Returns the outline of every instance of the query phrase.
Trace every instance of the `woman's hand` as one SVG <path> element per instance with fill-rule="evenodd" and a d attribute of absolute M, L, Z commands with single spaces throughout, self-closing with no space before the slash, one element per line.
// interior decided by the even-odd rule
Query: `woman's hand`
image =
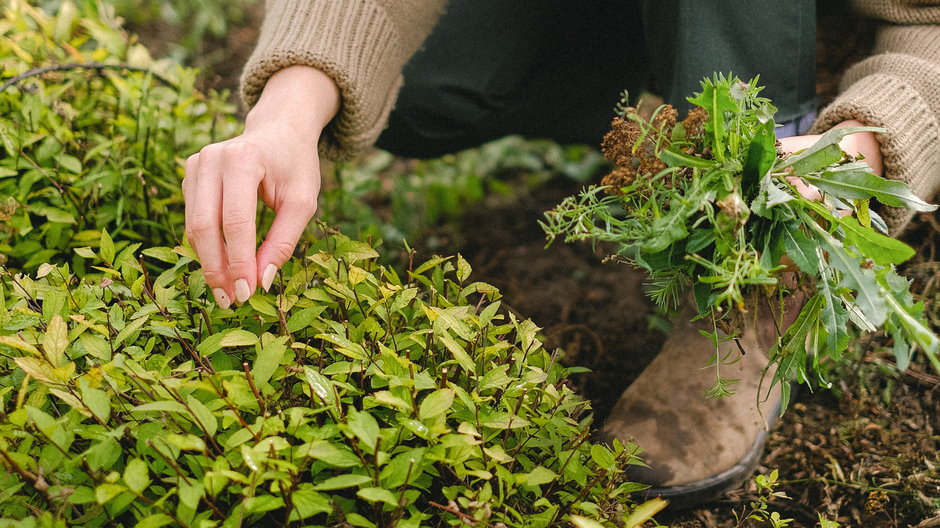
<path fill-rule="evenodd" d="M 840 141 L 840 147 L 847 153 L 854 156 L 864 156 L 864 161 L 868 163 L 874 173 L 881 176 L 883 172 L 883 162 L 879 144 L 874 132 L 859 132 L 847 136 Z M 805 149 L 813 145 L 821 136 L 817 135 L 805 135 L 788 137 L 779 139 L 783 153 L 791 153 Z M 819 201 L 821 197 L 817 188 L 813 186 L 807 186 L 799 177 L 789 177 L 790 181 L 803 196 L 809 199 Z M 834 128 L 865 126 L 862 122 L 850 120 L 838 124 Z"/>
<path fill-rule="evenodd" d="M 235 301 L 241 303 L 247 301 L 259 284 L 266 290 L 270 287 L 277 270 L 289 259 L 305 228 L 315 212 L 320 185 L 320 171 L 317 146 L 321 132 L 339 109 L 339 91 L 333 80 L 320 70 L 305 66 L 292 66 L 279 71 L 269 79 L 257 104 L 248 114 L 244 133 L 232 139 L 207 146 L 187 160 L 183 190 L 185 201 L 186 235 L 201 261 L 206 281 L 220 307 L 227 308 Z M 256 252 L 256 209 L 259 194 L 266 205 L 276 212 L 270 232 Z"/>

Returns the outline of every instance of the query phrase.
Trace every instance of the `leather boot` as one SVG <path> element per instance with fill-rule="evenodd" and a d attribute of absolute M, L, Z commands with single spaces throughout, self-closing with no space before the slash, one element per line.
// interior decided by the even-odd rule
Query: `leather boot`
<path fill-rule="evenodd" d="M 739 340 L 744 356 L 733 341 L 720 343 L 720 355 L 735 363 L 720 366 L 721 377 L 741 380 L 732 386 L 733 395 L 720 398 L 707 397 L 705 393 L 716 379 L 715 367 L 707 365 L 716 352 L 713 343 L 699 333 L 700 323 L 680 323 L 656 358 L 620 398 L 599 433 L 604 441 L 633 439 L 646 452 L 642 457 L 648 467 L 637 466 L 628 473 L 631 480 L 652 486 L 645 492 L 648 497 L 659 496 L 670 500 L 674 507 L 686 507 L 713 499 L 738 486 L 752 474 L 759 462 L 771 423 L 779 413 L 780 385 L 770 388 L 772 371 L 760 382 L 768 361 L 765 347 L 759 346 L 755 331 L 747 333 Z M 760 341 L 766 343 L 763 334 Z"/>

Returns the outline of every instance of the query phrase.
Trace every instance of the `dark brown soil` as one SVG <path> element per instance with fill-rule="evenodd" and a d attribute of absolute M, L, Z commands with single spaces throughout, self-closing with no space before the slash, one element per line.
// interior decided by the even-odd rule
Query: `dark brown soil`
<path fill-rule="evenodd" d="M 607 415 L 621 393 L 655 356 L 666 335 L 651 328 L 652 306 L 642 289 L 644 276 L 628 266 L 620 264 L 601 265 L 601 261 L 608 251 L 585 244 L 569 245 L 559 241 L 546 249 L 545 235 L 537 223 L 543 212 L 579 190 L 580 186 L 572 181 L 559 178 L 521 197 L 514 203 L 475 208 L 462 220 L 463 246 L 459 249 L 473 265 L 479 279 L 499 287 L 510 307 L 523 316 L 531 318 L 542 327 L 548 348 L 564 348 L 567 364 L 587 367 L 602 375 L 579 375 L 573 380 L 579 390 L 593 401 L 596 422 L 600 423 Z"/>

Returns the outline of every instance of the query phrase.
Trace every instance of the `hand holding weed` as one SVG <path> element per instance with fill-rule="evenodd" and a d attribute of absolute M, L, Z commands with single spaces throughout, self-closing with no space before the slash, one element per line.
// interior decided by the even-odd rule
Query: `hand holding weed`
<path fill-rule="evenodd" d="M 218 304 L 226 309 L 233 301 L 246 302 L 259 284 L 268 290 L 278 268 L 289 259 L 305 227 L 315 212 L 320 183 L 320 176 L 317 146 L 321 131 L 338 111 L 339 93 L 334 81 L 319 70 L 304 66 L 294 66 L 280 71 L 270 78 L 257 104 L 248 115 L 245 132 L 236 138 L 207 146 L 187 160 L 183 189 L 186 205 L 186 233 L 202 264 L 206 280 Z M 265 204 L 276 212 L 270 232 L 256 253 L 256 210 L 259 193 Z"/>
<path fill-rule="evenodd" d="M 839 143 L 840 148 L 845 152 L 858 158 L 863 158 L 871 169 L 872 173 L 881 176 L 883 172 L 883 162 L 879 144 L 873 132 L 859 132 L 845 136 Z M 788 155 L 809 148 L 823 136 L 815 134 L 784 137 L 779 139 L 781 154 Z M 792 177 L 788 180 L 805 198 L 815 201 L 821 201 L 822 197 L 817 187 L 805 184 L 800 178 Z M 837 125 L 832 128 L 862 127 L 864 124 L 856 120 L 848 120 Z"/>
<path fill-rule="evenodd" d="M 755 79 L 748 83 L 719 75 L 703 81 L 702 92 L 688 99 L 694 106 L 685 120 L 678 121 L 675 109 L 665 104 L 647 119 L 623 101 L 601 148 L 616 168 L 602 180 L 603 187 L 592 187 L 566 200 L 547 215 L 543 227 L 551 239 L 606 241 L 618 243 L 619 258 L 646 269 L 650 277 L 649 294 L 661 307 L 675 307 L 688 289 L 693 293 L 699 317 L 711 322 L 713 342 L 736 336 L 763 305 L 781 305 L 795 292 L 809 297 L 792 324 L 785 328 L 775 324 L 776 338 L 768 353 L 778 366 L 773 381 L 809 378 L 807 341 L 811 338 L 813 367 L 820 367 L 820 357 L 838 361 L 850 342 L 849 324 L 867 332 L 882 329 L 891 336 L 898 367 L 905 369 L 916 350 L 925 352 L 934 369 L 940 373 L 940 341 L 922 320 L 923 305 L 910 293 L 908 281 L 896 273 L 895 266 L 914 256 L 914 249 L 887 235 L 888 224 L 869 206 L 872 198 L 885 205 L 921 211 L 935 210 L 902 182 L 881 178 L 882 164 L 875 133 L 881 130 L 849 121 L 819 136 L 798 136 L 776 143 L 774 116 L 776 109 L 760 95 Z M 797 280 L 790 286 L 787 274 L 794 272 Z M 788 396 L 788 385 L 783 385 L 784 406 Z"/>

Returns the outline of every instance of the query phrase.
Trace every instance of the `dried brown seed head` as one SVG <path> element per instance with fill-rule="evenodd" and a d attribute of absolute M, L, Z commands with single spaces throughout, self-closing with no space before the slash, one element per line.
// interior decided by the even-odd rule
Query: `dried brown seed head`
<path fill-rule="evenodd" d="M 677 121 L 678 113 L 672 105 L 667 104 L 660 107 L 654 116 L 652 120 L 653 127 L 657 130 L 663 130 L 667 132 L 667 135 L 675 125 Z"/>
<path fill-rule="evenodd" d="M 687 117 L 682 122 L 685 129 L 687 138 L 692 138 L 700 136 L 704 133 L 704 126 L 708 118 L 708 113 L 704 108 L 698 107 L 693 107 L 688 113 Z"/>
<path fill-rule="evenodd" d="M 601 185 L 608 186 L 607 193 L 612 194 L 621 195 L 622 194 L 621 188 L 625 187 L 633 183 L 636 179 L 636 171 L 628 167 L 619 167 L 601 179 Z"/>
<path fill-rule="evenodd" d="M 632 148 L 640 134 L 640 128 L 638 123 L 627 120 L 621 117 L 616 117 L 611 121 L 610 129 L 605 135 L 601 144 L 601 149 L 607 160 L 619 166 L 624 167 L 630 166 L 633 158 Z"/>

